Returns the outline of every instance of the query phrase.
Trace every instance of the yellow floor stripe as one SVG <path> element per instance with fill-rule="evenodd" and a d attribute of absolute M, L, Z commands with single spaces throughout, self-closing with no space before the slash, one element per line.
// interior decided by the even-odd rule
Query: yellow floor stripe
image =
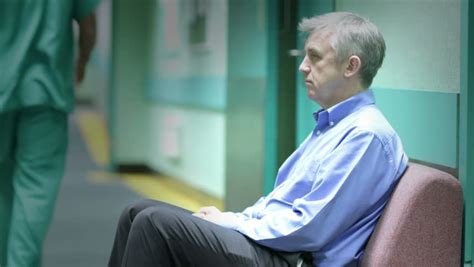
<path fill-rule="evenodd" d="M 111 172 L 101 171 L 89 171 L 87 174 L 87 179 L 89 182 L 98 183 L 120 182 L 121 182 L 121 179 L 120 174 L 115 174 Z"/>
<path fill-rule="evenodd" d="M 193 211 L 197 211 L 200 207 L 207 206 L 215 206 L 222 210 L 224 205 L 222 200 L 215 198 L 197 190 L 173 178 L 155 175 L 137 174 L 124 173 L 120 174 L 116 174 L 108 172 L 89 172 L 88 176 L 88 180 L 96 183 L 119 182 L 125 183 L 125 184 L 138 193 L 148 198 L 159 200 Z"/>
<path fill-rule="evenodd" d="M 110 160 L 109 153 L 109 140 L 108 133 L 105 122 L 103 118 L 98 112 L 83 110 L 77 112 L 77 122 L 82 135 L 85 140 L 86 145 L 90 155 L 95 162 L 100 166 L 104 167 L 108 165 Z"/>

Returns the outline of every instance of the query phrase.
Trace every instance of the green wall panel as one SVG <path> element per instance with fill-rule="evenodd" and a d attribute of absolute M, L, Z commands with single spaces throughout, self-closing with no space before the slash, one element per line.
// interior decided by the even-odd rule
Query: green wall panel
<path fill-rule="evenodd" d="M 148 151 L 148 140 L 150 140 L 150 122 L 151 118 L 147 108 L 143 103 L 144 80 L 148 71 L 148 61 L 150 57 L 150 36 L 145 33 L 151 32 L 154 1 L 150 0 L 143 0 L 140 5 L 127 0 L 118 0 L 113 3 L 113 14 L 112 72 L 110 96 L 111 101 L 109 114 L 111 143 L 111 168 L 122 163 L 147 163 L 147 157 L 144 151 Z"/>
<path fill-rule="evenodd" d="M 265 76 L 267 71 L 267 62 L 261 60 L 267 56 L 266 46 L 267 40 L 267 21 L 268 17 L 265 0 L 252 1 L 246 0 L 229 0 L 229 15 L 228 58 L 229 62 L 228 67 L 228 72 L 235 76 L 254 78 L 260 78 Z M 235 40 L 239 41 L 236 43 L 231 43 Z"/>
<path fill-rule="evenodd" d="M 226 94 L 227 78 L 224 76 L 204 76 L 194 75 L 192 76 L 184 77 L 179 79 L 173 78 L 162 78 L 158 79 L 152 78 L 148 81 L 148 93 L 151 99 L 160 103 L 173 104 L 183 106 L 191 106 L 203 109 L 209 109 L 219 111 L 224 111 L 226 104 Z"/>
<path fill-rule="evenodd" d="M 264 186 L 265 128 L 266 99 L 268 59 L 267 54 L 268 27 L 266 23 L 267 15 L 265 1 L 253 1 L 229 0 L 228 43 L 228 70 L 226 112 L 225 145 L 226 149 L 225 170 L 226 181 L 225 186 L 225 210 L 239 211 L 252 204 L 262 195 Z"/>
<path fill-rule="evenodd" d="M 443 165 L 454 168 L 457 168 L 457 127 L 458 123 L 457 112 L 458 93 L 448 93 L 419 91 L 403 89 L 397 89 L 375 88 L 374 92 L 377 104 L 402 139 L 405 150 L 410 158 Z"/>
<path fill-rule="evenodd" d="M 470 53 L 474 44 L 474 6 L 472 1 L 462 0 L 461 5 L 461 70 L 460 74 L 461 78 L 460 106 L 459 141 L 459 177 L 463 186 L 465 206 L 464 215 L 464 226 L 463 259 L 467 266 L 472 266 L 473 244 L 474 230 L 473 217 L 474 195 L 474 123 L 474 85 L 474 53 Z"/>
<path fill-rule="evenodd" d="M 277 94 L 278 86 L 277 82 L 278 78 L 278 33 L 279 22 L 278 17 L 278 1 L 267 1 L 266 6 L 268 16 L 267 31 L 268 31 L 267 52 L 268 61 L 267 68 L 267 84 L 265 102 L 265 131 L 264 135 L 265 139 L 264 148 L 264 174 L 263 193 L 266 195 L 272 191 L 278 168 L 277 163 L 277 155 L 278 151 L 277 146 L 278 131 L 277 118 L 277 105 L 278 101 Z"/>

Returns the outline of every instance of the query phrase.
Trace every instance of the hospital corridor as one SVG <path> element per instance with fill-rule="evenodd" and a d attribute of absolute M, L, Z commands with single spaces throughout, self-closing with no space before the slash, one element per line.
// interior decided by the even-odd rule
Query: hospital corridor
<path fill-rule="evenodd" d="M 0 267 L 231 266 L 338 266 L 350 263 L 359 266 L 393 266 L 474 267 L 474 1 L 464 0 L 60 0 L 0 0 Z"/>

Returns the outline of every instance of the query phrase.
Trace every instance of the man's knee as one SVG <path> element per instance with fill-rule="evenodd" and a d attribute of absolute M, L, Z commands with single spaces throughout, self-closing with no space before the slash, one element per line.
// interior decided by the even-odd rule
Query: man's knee
<path fill-rule="evenodd" d="M 168 206 L 154 206 L 148 207 L 140 211 L 135 217 L 133 221 L 133 227 L 138 228 L 143 231 L 154 231 L 160 233 L 162 236 L 170 238 L 171 236 L 182 237 L 180 233 L 182 232 L 180 229 L 188 228 L 184 225 L 190 224 L 193 219 L 192 215 L 181 212 L 179 209 L 174 209 Z"/>
<path fill-rule="evenodd" d="M 142 211 L 147 208 L 151 207 L 156 204 L 156 202 L 148 199 L 141 199 L 139 200 L 134 202 L 126 207 L 122 212 L 120 216 L 119 220 L 121 223 L 128 222 L 133 222 L 136 216 Z"/>

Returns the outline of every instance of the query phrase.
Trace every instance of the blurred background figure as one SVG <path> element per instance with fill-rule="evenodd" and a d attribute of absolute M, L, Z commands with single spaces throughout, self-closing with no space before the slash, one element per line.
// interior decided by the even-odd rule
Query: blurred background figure
<path fill-rule="evenodd" d="M 95 41 L 95 16 L 93 12 L 99 0 L 1 0 L 0 7 L 0 123 L 2 130 L 0 134 L 0 266 L 30 267 L 41 266 L 42 246 L 50 224 L 60 183 L 63 177 L 68 140 L 68 115 L 74 108 L 74 86 L 83 80 L 86 65 Z M 73 24 L 74 20 L 78 25 L 78 50 L 76 59 L 74 51 Z"/>

